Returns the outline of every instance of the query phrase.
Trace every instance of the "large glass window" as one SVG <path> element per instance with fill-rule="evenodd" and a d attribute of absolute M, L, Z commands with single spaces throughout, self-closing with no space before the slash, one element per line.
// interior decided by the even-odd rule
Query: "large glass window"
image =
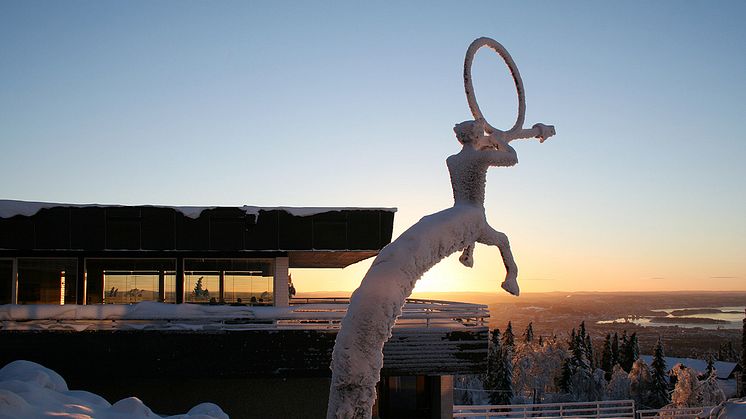
<path fill-rule="evenodd" d="M 185 302 L 214 303 L 237 303 L 263 305 L 271 305 L 273 301 L 273 261 L 269 259 L 185 259 Z"/>
<path fill-rule="evenodd" d="M 76 304 L 77 285 L 77 259 L 71 258 L 18 258 L 18 304 Z"/>
<path fill-rule="evenodd" d="M 175 270 L 176 264 L 174 259 L 153 259 L 108 258 L 104 259 L 86 259 L 86 266 L 88 289 L 87 294 L 88 304 L 130 304 L 145 301 L 155 301 L 172 303 L 176 301 L 175 286 Z"/>
<path fill-rule="evenodd" d="M 11 303 L 13 275 L 13 263 L 12 259 L 0 259 L 0 304 L 9 304 Z"/>

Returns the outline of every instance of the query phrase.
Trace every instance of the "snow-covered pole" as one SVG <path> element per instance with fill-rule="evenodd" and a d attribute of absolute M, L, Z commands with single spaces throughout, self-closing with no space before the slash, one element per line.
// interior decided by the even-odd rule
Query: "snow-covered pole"
<path fill-rule="evenodd" d="M 395 322 L 419 278 L 439 261 L 457 251 L 463 251 L 460 261 L 467 267 L 471 267 L 473 249 L 476 242 L 499 247 L 506 270 L 505 279 L 500 286 L 510 293 L 518 296 L 517 270 L 507 236 L 487 224 L 484 206 L 486 172 L 491 165 L 507 167 L 517 164 L 516 151 L 506 143 L 514 139 L 536 137 L 542 141 L 554 134 L 554 127 L 538 124 L 527 130 L 523 129 L 525 114 L 525 100 L 522 81 L 512 58 L 500 44 L 488 38 L 479 38 L 467 50 L 464 72 L 467 99 L 475 120 L 462 122 L 454 128 L 457 138 L 463 147 L 459 153 L 448 157 L 447 162 L 454 194 L 454 206 L 434 214 L 425 216 L 383 249 L 376 258 L 352 297 L 335 342 L 331 364 L 332 378 L 326 419 L 367 419 L 371 417 L 376 395 L 376 387 L 383 364 L 383 346 L 390 337 Z M 478 107 L 471 83 L 471 63 L 475 52 L 485 44 L 497 51 L 507 63 L 515 81 L 519 99 L 519 112 L 515 125 L 507 132 L 500 131 L 487 123 Z"/>

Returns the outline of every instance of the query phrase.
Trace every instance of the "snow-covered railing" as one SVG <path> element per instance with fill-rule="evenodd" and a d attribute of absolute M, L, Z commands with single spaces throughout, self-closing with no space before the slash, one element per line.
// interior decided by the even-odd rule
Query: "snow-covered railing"
<path fill-rule="evenodd" d="M 274 329 L 337 329 L 347 310 L 347 300 L 336 299 L 323 299 L 324 304 L 295 304 L 290 307 L 263 307 L 187 304 L 169 304 L 146 302 L 130 305 L 92 305 L 86 306 L 64 305 L 0 305 L 0 330 L 138 330 L 251 330 Z M 408 300 L 396 327 L 401 328 L 443 328 L 486 327 L 489 314 L 486 305 L 429 300 Z"/>
<path fill-rule="evenodd" d="M 708 407 L 686 407 L 662 409 L 655 409 L 637 410 L 637 418 L 640 419 L 646 418 L 687 419 L 694 419 L 702 416 L 709 417 L 709 412 L 713 410 L 715 406 L 710 406 Z"/>
<path fill-rule="evenodd" d="M 516 405 L 453 405 L 453 418 L 556 418 L 635 418 L 634 400 L 620 400 L 618 401 L 606 401 L 563 403 L 532 404 Z"/>

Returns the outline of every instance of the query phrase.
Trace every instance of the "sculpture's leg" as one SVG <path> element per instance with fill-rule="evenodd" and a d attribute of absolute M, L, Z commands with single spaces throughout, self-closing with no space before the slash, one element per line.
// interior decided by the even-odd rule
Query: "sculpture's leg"
<path fill-rule="evenodd" d="M 465 266 L 470 268 L 473 267 L 474 262 L 473 258 L 474 242 L 465 247 L 460 257 L 459 256 L 459 261 Z"/>
<path fill-rule="evenodd" d="M 503 233 L 495 230 L 485 222 L 484 231 L 477 242 L 488 245 L 492 245 L 498 247 L 501 253 L 504 265 L 506 269 L 506 274 L 505 279 L 501 285 L 503 289 L 512 294 L 518 296 L 520 292 L 517 280 L 518 270 L 511 251 L 508 237 Z"/>

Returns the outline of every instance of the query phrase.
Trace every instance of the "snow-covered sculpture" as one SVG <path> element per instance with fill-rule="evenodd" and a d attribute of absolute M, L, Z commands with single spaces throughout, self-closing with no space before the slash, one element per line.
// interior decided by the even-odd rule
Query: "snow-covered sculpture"
<path fill-rule="evenodd" d="M 537 124 L 530 129 L 523 129 L 525 114 L 525 99 L 522 81 L 514 62 L 503 46 L 490 38 L 479 38 L 472 43 L 466 53 L 464 76 L 467 99 L 475 119 L 458 124 L 453 128 L 463 150 L 447 159 L 455 201 L 453 207 L 424 217 L 381 251 L 364 277 L 358 289 L 352 294 L 348 310 L 336 339 L 331 365 L 332 377 L 327 414 L 327 418 L 370 418 L 376 397 L 375 389 L 383 363 L 383 348 L 407 298 L 411 293 L 417 280 L 429 269 L 444 258 L 457 251 L 462 251 L 460 262 L 470 268 L 473 264 L 473 249 L 476 242 L 495 246 L 499 249 L 507 272 L 501 287 L 512 294 L 518 295 L 517 270 L 506 235 L 493 229 L 486 221 L 484 205 L 486 173 L 489 166 L 514 166 L 517 162 L 516 151 L 507 143 L 518 138 L 537 138 L 542 142 L 555 133 L 552 126 Z M 492 48 L 504 59 L 511 72 L 518 92 L 519 112 L 515 125 L 509 131 L 502 131 L 491 126 L 484 118 L 476 101 L 471 80 L 471 65 L 475 52 L 484 45 Z"/>

